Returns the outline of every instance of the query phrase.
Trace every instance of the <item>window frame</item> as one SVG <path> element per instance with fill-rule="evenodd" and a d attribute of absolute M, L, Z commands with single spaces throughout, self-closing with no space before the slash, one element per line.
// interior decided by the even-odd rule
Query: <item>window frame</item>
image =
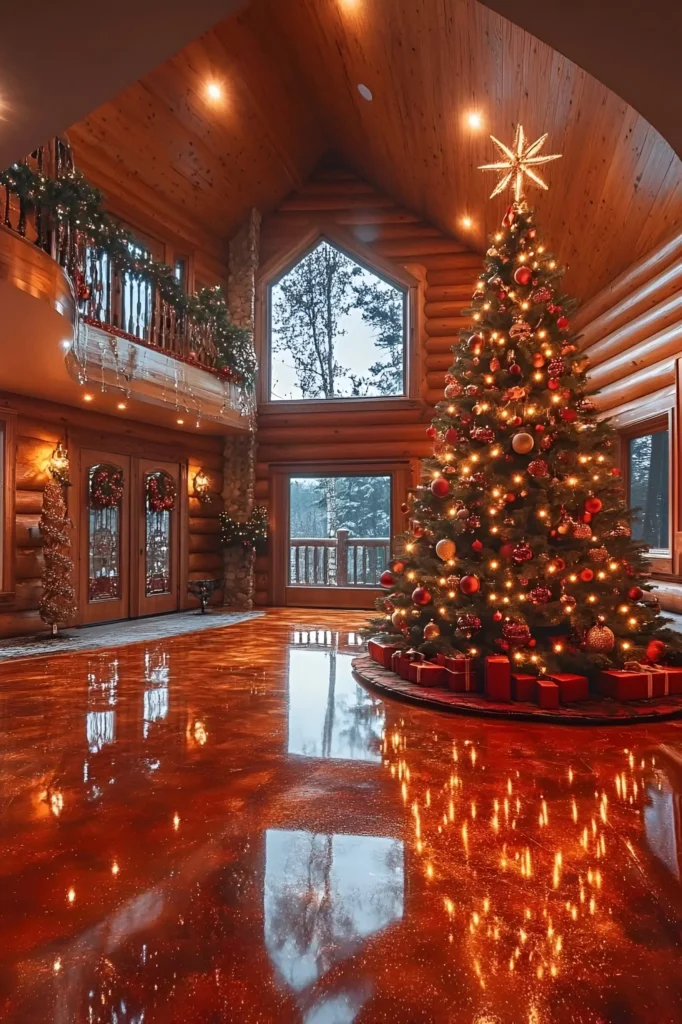
<path fill-rule="evenodd" d="M 350 411 L 359 407 L 366 409 L 410 408 L 419 404 L 421 383 L 420 366 L 424 278 L 416 276 L 403 265 L 393 263 L 381 257 L 335 225 L 317 225 L 285 251 L 261 266 L 256 279 L 255 324 L 255 342 L 260 372 L 258 378 L 258 410 L 280 413 L 285 410 L 292 412 Z M 326 399 L 271 399 L 271 289 L 298 263 L 323 242 L 327 242 L 364 268 L 405 293 L 404 338 L 403 364 L 404 368 L 404 385 L 402 394 L 393 396 L 366 396 Z"/>
<path fill-rule="evenodd" d="M 0 605 L 13 604 L 16 597 L 16 460 L 17 414 L 12 410 L 0 408 L 0 444 L 2 448 L 2 462 L 0 466 L 0 494 L 2 495 L 0 549 Z"/>
<path fill-rule="evenodd" d="M 669 409 L 666 413 L 645 418 L 619 430 L 620 444 L 620 462 L 626 501 L 630 502 L 629 457 L 630 441 L 654 433 L 668 432 L 668 548 L 651 548 L 646 556 L 650 564 L 652 574 L 671 574 L 673 570 L 675 550 L 674 497 L 676 486 L 674 453 L 675 449 L 674 436 L 674 419 L 673 410 Z"/>

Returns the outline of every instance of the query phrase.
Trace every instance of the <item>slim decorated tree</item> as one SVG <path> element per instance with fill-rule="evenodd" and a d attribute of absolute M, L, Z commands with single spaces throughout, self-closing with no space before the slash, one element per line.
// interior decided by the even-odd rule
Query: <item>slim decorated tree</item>
<path fill-rule="evenodd" d="M 40 601 L 40 615 L 43 621 L 52 627 L 52 632 L 56 633 L 60 624 L 66 623 L 76 615 L 75 595 L 71 580 L 73 569 L 73 561 L 70 555 L 70 522 L 67 517 L 62 485 L 55 480 L 51 480 L 45 487 L 40 525 L 40 531 L 43 538 L 44 569 L 42 576 L 43 591 Z"/>
<path fill-rule="evenodd" d="M 429 432 L 434 454 L 423 462 L 422 481 L 402 510 L 409 515 L 409 530 L 398 539 L 395 559 L 381 583 L 391 592 L 377 604 L 383 615 L 372 623 L 383 634 L 403 634 L 410 643 L 484 654 L 508 653 L 515 664 L 530 668 L 572 671 L 619 665 L 640 655 L 659 661 L 668 646 L 678 648 L 681 637 L 665 629 L 656 604 L 642 602 L 647 589 L 646 546 L 631 539 L 631 513 L 626 506 L 620 470 L 615 464 L 617 441 L 614 429 L 598 417 L 587 390 L 585 357 L 580 353 L 569 319 L 577 303 L 561 292 L 562 270 L 544 244 L 521 191 L 525 176 L 546 188 L 535 167 L 555 157 L 538 154 L 546 136 L 527 147 L 520 126 L 512 149 L 494 140 L 507 159 L 487 167 L 503 172 L 493 196 L 511 183 L 515 197 L 487 251 L 482 272 L 474 287 L 470 328 L 463 333 Z"/>

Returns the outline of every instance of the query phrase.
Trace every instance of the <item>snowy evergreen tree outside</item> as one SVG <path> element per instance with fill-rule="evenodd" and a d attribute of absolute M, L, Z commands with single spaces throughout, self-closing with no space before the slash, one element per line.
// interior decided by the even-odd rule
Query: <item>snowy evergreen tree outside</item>
<path fill-rule="evenodd" d="M 359 264 L 330 243 L 323 240 L 282 277 L 271 289 L 271 400 L 358 398 L 402 395 L 404 391 L 405 292 Z"/>

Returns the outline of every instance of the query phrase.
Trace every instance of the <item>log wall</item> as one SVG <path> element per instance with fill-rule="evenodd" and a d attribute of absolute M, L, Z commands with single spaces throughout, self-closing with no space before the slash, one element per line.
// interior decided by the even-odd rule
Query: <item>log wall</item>
<path fill-rule="evenodd" d="M 147 424 L 120 420 L 110 416 L 19 396 L 0 394 L 0 408 L 15 410 L 17 416 L 15 517 L 16 521 L 16 540 L 15 561 L 16 581 L 14 602 L 0 606 L 0 637 L 28 634 L 45 628 L 38 615 L 43 563 L 41 535 L 38 526 L 42 508 L 43 492 L 48 479 L 48 460 L 58 441 L 69 447 L 71 457 L 76 454 L 68 436 L 72 431 L 87 432 L 89 447 L 107 451 L 112 443 L 128 447 L 137 453 L 187 463 L 190 483 L 199 467 L 203 467 L 209 476 L 212 491 L 218 496 L 222 493 L 223 479 L 222 438 L 195 435 L 178 431 L 169 439 L 167 430 Z M 222 576 L 222 553 L 220 545 L 218 513 L 222 506 L 219 498 L 210 504 L 203 504 L 190 495 L 186 520 L 181 526 L 188 533 L 186 570 L 188 578 L 201 578 L 207 575 Z M 78 516 L 74 516 L 72 553 L 75 561 L 78 551 Z M 194 607 L 198 602 L 180 593 L 181 607 Z M 78 574 L 74 572 L 73 583 L 78 586 Z M 221 601 L 218 593 L 213 601 Z"/>
<path fill-rule="evenodd" d="M 680 368 L 682 361 L 682 230 L 678 229 L 664 242 L 630 267 L 582 308 L 575 320 L 576 328 L 582 332 L 580 346 L 590 360 L 589 376 L 592 387 L 600 389 L 594 400 L 602 414 L 611 418 L 615 427 L 626 431 L 653 419 L 667 417 L 672 429 L 671 531 L 672 545 L 671 573 L 654 573 L 662 607 L 682 613 L 682 497 L 680 489 Z"/>
<path fill-rule="evenodd" d="M 461 312 L 470 302 L 472 287 L 482 264 L 480 257 L 348 171 L 327 169 L 317 172 L 302 189 L 285 200 L 276 211 L 263 219 L 261 228 L 260 267 L 291 251 L 307 230 L 333 225 L 386 264 L 405 269 L 422 282 L 416 314 L 419 322 L 419 396 L 412 401 L 398 400 L 388 408 L 374 407 L 370 401 L 350 405 L 348 411 L 287 410 L 286 405 L 260 406 L 255 501 L 271 507 L 273 470 L 280 463 L 295 464 L 340 462 L 411 461 L 416 472 L 419 460 L 431 452 L 426 433 L 436 403 L 441 400 L 457 330 L 467 323 Z M 258 558 L 256 568 L 256 603 L 271 604 L 271 555 Z"/>

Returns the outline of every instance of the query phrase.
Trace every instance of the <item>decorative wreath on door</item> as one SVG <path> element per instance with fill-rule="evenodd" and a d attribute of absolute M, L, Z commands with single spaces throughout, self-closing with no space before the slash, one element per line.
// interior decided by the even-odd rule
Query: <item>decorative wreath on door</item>
<path fill-rule="evenodd" d="M 121 504 L 124 491 L 124 484 L 123 471 L 118 467 L 107 465 L 98 465 L 91 471 L 89 500 L 90 508 L 98 510 L 117 507 Z"/>
<path fill-rule="evenodd" d="M 148 475 L 146 482 L 146 499 L 148 511 L 155 512 L 171 511 L 175 508 L 176 498 L 176 489 L 174 479 L 162 471 Z"/>

